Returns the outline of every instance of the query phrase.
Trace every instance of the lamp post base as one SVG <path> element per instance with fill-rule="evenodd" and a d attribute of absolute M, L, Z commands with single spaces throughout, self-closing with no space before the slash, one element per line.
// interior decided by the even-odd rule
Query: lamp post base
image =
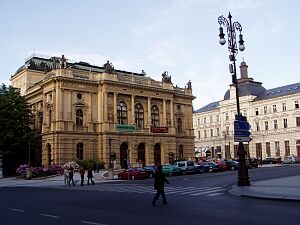
<path fill-rule="evenodd" d="M 30 180 L 32 177 L 32 168 L 30 167 L 28 167 L 26 173 L 26 180 Z"/>
<path fill-rule="evenodd" d="M 238 180 L 237 185 L 240 186 L 250 186 L 250 183 L 248 173 L 248 169 L 246 164 L 246 160 L 245 158 L 246 152 L 244 148 L 244 146 L 242 142 L 239 142 L 238 149 L 239 162 L 238 171 Z"/>
<path fill-rule="evenodd" d="M 109 180 L 113 180 L 113 176 L 114 176 L 113 172 L 113 168 L 109 168 L 108 171 L 108 178 Z"/>

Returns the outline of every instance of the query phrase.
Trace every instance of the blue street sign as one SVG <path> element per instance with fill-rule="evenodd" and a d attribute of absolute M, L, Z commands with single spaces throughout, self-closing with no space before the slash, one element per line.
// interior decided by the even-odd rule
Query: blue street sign
<path fill-rule="evenodd" d="M 234 136 L 241 137 L 249 137 L 250 133 L 248 130 L 234 130 Z"/>
<path fill-rule="evenodd" d="M 249 130 L 251 127 L 251 125 L 246 121 L 237 120 L 235 121 L 234 122 L 234 130 Z"/>

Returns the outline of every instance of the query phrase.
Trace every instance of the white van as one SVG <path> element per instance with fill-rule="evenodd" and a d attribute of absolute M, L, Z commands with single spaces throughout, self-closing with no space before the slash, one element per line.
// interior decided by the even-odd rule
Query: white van
<path fill-rule="evenodd" d="M 183 173 L 195 173 L 195 165 L 193 161 L 179 161 L 175 163 L 177 164 L 176 165 L 180 168 L 182 169 Z"/>

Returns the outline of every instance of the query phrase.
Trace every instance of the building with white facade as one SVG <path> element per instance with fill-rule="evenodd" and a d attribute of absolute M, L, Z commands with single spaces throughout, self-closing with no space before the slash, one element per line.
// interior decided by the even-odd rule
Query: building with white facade
<path fill-rule="evenodd" d="M 245 143 L 245 148 L 249 157 L 264 158 L 268 156 L 275 157 L 280 157 L 292 155 L 300 156 L 300 83 L 296 83 L 267 90 L 263 87 L 261 82 L 254 81 L 253 78 L 249 78 L 246 63 L 242 62 L 240 68 L 241 78 L 238 79 L 238 88 L 241 113 L 246 116 L 251 126 L 251 133 L 252 142 Z M 236 94 L 234 84 L 231 84 L 228 91 L 224 94 L 224 99 L 219 101 L 213 102 L 193 112 L 193 120 L 195 139 L 195 147 L 198 155 L 204 154 L 213 158 L 237 158 L 237 149 L 238 143 L 234 141 L 234 123 L 236 112 Z"/>

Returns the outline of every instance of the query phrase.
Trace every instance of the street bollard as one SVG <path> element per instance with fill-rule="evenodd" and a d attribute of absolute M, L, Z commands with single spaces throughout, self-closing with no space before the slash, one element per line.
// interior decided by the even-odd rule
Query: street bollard
<path fill-rule="evenodd" d="M 108 178 L 109 180 L 113 180 L 113 176 L 114 176 L 113 172 L 113 168 L 109 168 L 108 171 Z"/>

